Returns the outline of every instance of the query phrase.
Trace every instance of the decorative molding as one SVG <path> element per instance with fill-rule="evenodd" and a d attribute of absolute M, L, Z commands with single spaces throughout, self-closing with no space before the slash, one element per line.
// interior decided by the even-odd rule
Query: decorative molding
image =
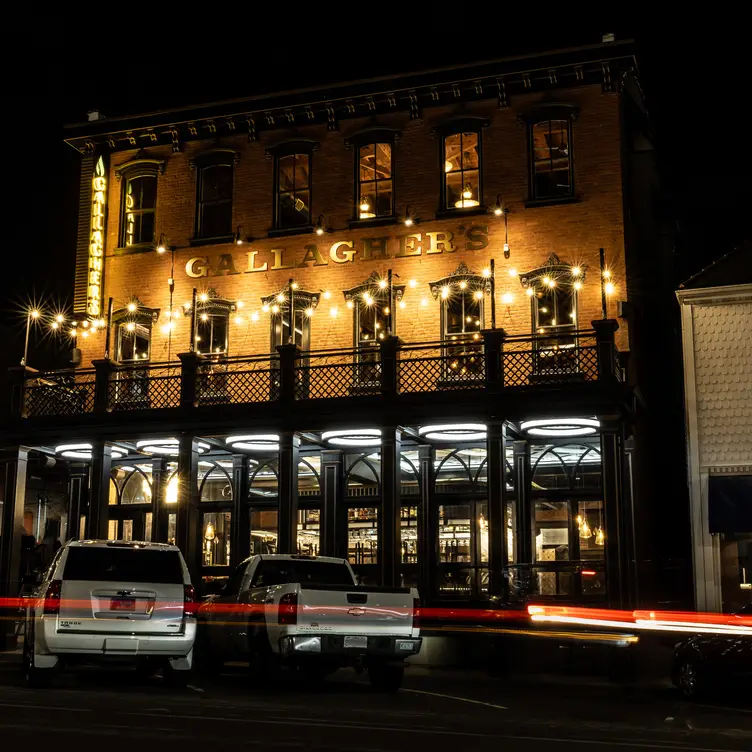
<path fill-rule="evenodd" d="M 444 137 L 458 133 L 465 132 L 479 132 L 484 128 L 490 126 L 491 122 L 490 118 L 477 116 L 463 115 L 459 116 L 453 116 L 432 127 L 431 133 Z"/>
<path fill-rule="evenodd" d="M 137 158 L 117 166 L 114 171 L 117 180 L 120 181 L 123 175 L 128 172 L 143 169 L 152 171 L 160 175 L 164 174 L 166 167 L 166 160 L 147 158 Z"/>
<path fill-rule="evenodd" d="M 145 325 L 158 322 L 161 308 L 151 308 L 144 305 L 139 298 L 133 297 L 129 300 L 129 304 L 135 303 L 136 307 L 135 311 L 130 311 L 127 306 L 119 309 L 113 310 L 112 319 L 112 323 L 117 324 L 126 321 L 137 323 Z"/>
<path fill-rule="evenodd" d="M 193 157 L 189 159 L 189 166 L 192 171 L 198 165 L 220 163 L 226 160 L 231 159 L 234 164 L 240 163 L 240 152 L 234 149 L 218 147 L 213 147 L 200 152 Z"/>
<path fill-rule="evenodd" d="M 353 301 L 357 296 L 367 292 L 371 293 L 373 297 L 383 296 L 386 292 L 388 288 L 382 288 L 380 285 L 381 280 L 387 279 L 374 270 L 362 283 L 348 290 L 342 291 L 346 301 Z M 394 300 L 399 302 L 404 295 L 405 285 L 399 285 L 393 284 L 393 290 Z"/>
<path fill-rule="evenodd" d="M 742 465 L 714 466 L 701 466 L 701 469 L 711 475 L 752 475 L 752 464 L 740 464 Z"/>
<path fill-rule="evenodd" d="M 467 282 L 469 289 L 474 290 L 482 289 L 486 295 L 491 293 L 491 281 L 489 277 L 485 277 L 481 274 L 470 270 L 464 262 L 460 262 L 455 271 L 438 280 L 429 283 L 429 288 L 434 299 L 438 299 L 442 288 L 448 285 L 456 284 L 463 280 Z"/>
<path fill-rule="evenodd" d="M 519 123 L 529 125 L 550 120 L 576 120 L 579 114 L 579 109 L 576 105 L 563 102 L 548 101 L 540 103 L 524 112 L 519 114 L 517 119 Z"/>
<path fill-rule="evenodd" d="M 579 265 L 580 273 L 576 278 L 572 274 L 573 265 L 562 261 L 556 253 L 551 252 L 543 265 L 535 269 L 525 272 L 520 275 L 520 281 L 524 289 L 528 287 L 539 279 L 544 276 L 551 276 L 558 279 L 562 277 L 571 277 L 573 281 L 579 281 L 583 282 L 586 280 L 588 267 L 586 264 Z"/>
<path fill-rule="evenodd" d="M 286 139 L 269 146 L 265 148 L 265 155 L 278 158 L 294 154 L 310 154 L 318 150 L 320 144 L 318 140 L 299 138 L 294 139 Z"/>
<path fill-rule="evenodd" d="M 752 284 L 734 285 L 692 289 L 680 289 L 675 292 L 680 305 L 693 305 L 697 304 L 708 305 L 717 305 L 752 301 Z"/>
<path fill-rule="evenodd" d="M 401 138 L 401 129 L 373 125 L 362 129 L 354 133 L 348 137 L 344 141 L 346 148 L 350 149 L 354 146 L 361 146 L 373 143 L 389 143 L 393 144 Z"/>
<path fill-rule="evenodd" d="M 311 308 L 316 309 L 320 299 L 320 292 L 314 292 L 306 290 L 298 289 L 293 291 L 294 294 L 295 308 Z M 262 305 L 270 305 L 279 304 L 277 299 L 280 294 L 285 295 L 285 300 L 279 305 L 282 309 L 287 302 L 287 298 L 290 289 L 286 286 L 274 293 L 261 298 Z"/>

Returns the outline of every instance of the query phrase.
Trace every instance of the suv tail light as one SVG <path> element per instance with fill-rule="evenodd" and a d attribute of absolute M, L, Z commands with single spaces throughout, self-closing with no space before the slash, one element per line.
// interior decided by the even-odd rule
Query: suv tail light
<path fill-rule="evenodd" d="M 43 613 L 46 615 L 58 615 L 60 611 L 60 600 L 62 584 L 62 581 L 58 580 L 53 580 L 49 584 L 44 597 L 44 608 Z"/>
<path fill-rule="evenodd" d="M 413 598 L 413 612 L 412 629 L 420 629 L 421 613 L 421 603 L 419 598 Z"/>
<path fill-rule="evenodd" d="M 297 593 L 286 593 L 280 597 L 278 616 L 278 624 L 283 625 L 293 625 L 297 624 L 297 614 L 298 602 Z"/>
<path fill-rule="evenodd" d="M 198 609 L 198 604 L 195 595 L 195 589 L 193 585 L 184 585 L 184 615 L 190 617 L 195 616 Z"/>

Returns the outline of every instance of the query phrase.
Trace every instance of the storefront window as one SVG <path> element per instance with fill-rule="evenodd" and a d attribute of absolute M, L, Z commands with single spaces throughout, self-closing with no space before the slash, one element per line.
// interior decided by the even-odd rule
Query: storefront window
<path fill-rule="evenodd" d="M 211 512 L 203 514 L 202 534 L 203 546 L 203 552 L 202 561 L 204 566 L 229 566 L 230 562 L 231 528 L 231 512 Z"/>
<path fill-rule="evenodd" d="M 149 512 L 145 514 L 144 527 L 144 541 L 152 541 L 153 533 L 153 514 Z"/>
<path fill-rule="evenodd" d="M 319 555 L 320 531 L 320 509 L 306 509 L 298 511 L 297 540 L 297 551 L 298 555 L 315 556 Z"/>
<path fill-rule="evenodd" d="M 558 445 L 550 444 L 531 444 L 531 463 L 533 487 L 540 490 L 601 490 L 601 457 L 598 439 Z"/>
<path fill-rule="evenodd" d="M 167 542 L 173 545 L 176 543 L 177 514 L 173 513 L 168 515 L 168 523 Z"/>
<path fill-rule="evenodd" d="M 260 463 L 252 468 L 249 472 L 250 477 L 249 492 L 251 497 L 262 497 L 267 498 L 276 497 L 278 493 L 278 461 L 275 459 Z"/>
<path fill-rule="evenodd" d="M 118 540 L 118 520 L 109 520 L 108 525 L 108 540 Z"/>
<path fill-rule="evenodd" d="M 570 529 L 571 525 L 570 508 L 570 503 L 566 501 L 561 502 L 539 501 L 535 503 L 535 561 L 540 562 L 570 561 Z"/>
<path fill-rule="evenodd" d="M 436 471 L 436 494 L 456 494 L 478 492 L 485 492 L 487 478 L 486 463 L 487 451 L 485 447 L 473 447 L 460 449 L 440 449 L 436 451 L 435 467 Z"/>
<path fill-rule="evenodd" d="M 471 563 L 471 532 L 470 505 L 464 504 L 439 506 L 439 561 L 443 563 Z"/>
<path fill-rule="evenodd" d="M 378 521 L 378 508 L 354 507 L 348 510 L 348 558 L 351 564 L 358 565 L 378 564 L 378 540 L 379 536 Z"/>
<path fill-rule="evenodd" d="M 277 553 L 278 530 L 278 512 L 276 508 L 271 509 L 252 509 L 249 511 L 251 532 L 250 549 L 250 555 L 269 554 L 273 554 Z"/>
<path fill-rule="evenodd" d="M 123 485 L 121 494 L 120 503 L 124 505 L 133 504 L 147 504 L 151 503 L 152 494 L 151 485 L 151 478 L 141 471 L 137 469 L 132 472 Z"/>
<path fill-rule="evenodd" d="M 401 484 L 401 495 L 406 496 L 412 496 L 419 495 L 420 491 L 420 480 L 418 451 L 410 451 L 402 452 L 400 460 Z"/>
<path fill-rule="evenodd" d="M 752 601 L 752 533 L 721 533 L 720 538 L 720 566 L 722 610 L 727 613 L 735 613 Z"/>
<path fill-rule="evenodd" d="M 299 497 L 320 496 L 320 456 L 313 455 L 302 458 L 298 465 L 298 491 Z"/>
<path fill-rule="evenodd" d="M 350 497 L 375 497 L 380 495 L 380 456 L 378 452 L 368 455 L 346 455 L 346 464 L 347 494 Z"/>
<path fill-rule="evenodd" d="M 122 532 L 121 539 L 125 541 L 129 541 L 133 540 L 133 520 L 123 520 L 121 524 L 122 524 Z"/>
<path fill-rule="evenodd" d="M 232 469 L 232 463 L 227 460 L 221 460 L 217 462 L 199 461 L 199 474 L 198 474 L 200 498 L 201 502 L 228 502 L 232 501 L 233 495 L 231 475 Z"/>
<path fill-rule="evenodd" d="M 150 354 L 151 323 L 138 323 L 134 321 L 124 321 L 118 324 L 117 331 L 116 356 L 119 363 L 132 363 L 149 360 Z"/>
<path fill-rule="evenodd" d="M 401 564 L 418 564 L 418 508 L 415 506 L 401 506 Z"/>

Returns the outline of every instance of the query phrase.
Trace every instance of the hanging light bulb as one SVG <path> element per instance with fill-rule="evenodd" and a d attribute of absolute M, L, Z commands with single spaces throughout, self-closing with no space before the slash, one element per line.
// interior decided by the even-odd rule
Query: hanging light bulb
<path fill-rule="evenodd" d="M 501 194 L 497 195 L 497 199 L 496 204 L 494 209 L 494 213 L 496 216 L 500 216 L 504 214 L 504 210 L 501 203 L 500 195 Z"/>
<path fill-rule="evenodd" d="M 375 217 L 375 213 L 371 211 L 371 205 L 370 201 L 368 197 L 363 197 L 359 206 L 360 212 L 359 219 L 369 219 Z"/>
<path fill-rule="evenodd" d="M 595 529 L 595 541 L 596 545 L 600 546 L 604 546 L 605 542 L 605 535 L 603 530 L 600 526 Z"/>
<path fill-rule="evenodd" d="M 385 289 L 387 287 L 388 283 L 389 282 L 385 279 L 380 279 L 378 284 L 381 289 Z"/>
<path fill-rule="evenodd" d="M 474 293 L 474 299 L 478 300 L 482 300 L 483 296 L 483 291 L 481 290 L 476 290 Z"/>
<path fill-rule="evenodd" d="M 348 300 L 346 303 L 346 307 L 349 309 L 353 309 L 354 308 L 354 304 L 352 300 Z"/>
<path fill-rule="evenodd" d="M 574 289 L 578 291 L 581 290 L 582 286 L 582 283 L 579 281 L 575 281 L 574 286 L 573 284 Z"/>
<path fill-rule="evenodd" d="M 331 298 L 331 292 L 329 291 L 324 291 L 323 294 L 324 299 L 328 299 L 327 300 Z"/>
<path fill-rule="evenodd" d="M 127 305 L 127 310 L 130 312 L 134 312 L 137 310 L 137 306 L 135 302 L 129 302 Z"/>
<path fill-rule="evenodd" d="M 448 286 L 443 286 L 441 289 L 441 297 L 446 300 L 449 296 L 450 290 Z"/>
<path fill-rule="evenodd" d="M 609 282 L 606 283 L 605 288 L 604 288 L 607 295 L 611 295 L 615 292 L 615 287 L 613 283 L 609 281 Z"/>
<path fill-rule="evenodd" d="M 55 318 L 56 323 L 61 324 L 64 322 L 64 316 L 61 314 L 57 314 Z"/>
<path fill-rule="evenodd" d="M 208 295 L 206 292 L 202 292 L 199 296 L 200 301 L 205 302 L 208 300 Z"/>
<path fill-rule="evenodd" d="M 209 522 L 206 527 L 204 536 L 205 540 L 210 541 L 215 539 L 215 532 L 213 524 Z"/>
<path fill-rule="evenodd" d="M 579 538 L 586 540 L 591 538 L 593 534 L 586 517 L 584 517 L 579 527 Z"/>
<path fill-rule="evenodd" d="M 533 288 L 532 287 L 528 287 L 526 290 L 526 294 L 528 297 L 532 297 L 535 293 Z"/>
<path fill-rule="evenodd" d="M 469 183 L 467 183 L 464 188 L 462 194 L 462 198 L 455 203 L 455 208 L 465 208 L 478 206 L 479 202 L 473 198 L 473 192 Z"/>
<path fill-rule="evenodd" d="M 400 300 L 398 304 L 399 306 L 399 308 L 403 309 L 406 307 L 406 303 L 404 300 Z"/>

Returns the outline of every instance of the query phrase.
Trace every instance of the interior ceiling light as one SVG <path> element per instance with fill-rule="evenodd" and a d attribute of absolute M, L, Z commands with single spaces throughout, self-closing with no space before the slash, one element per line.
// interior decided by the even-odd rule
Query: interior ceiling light
<path fill-rule="evenodd" d="M 353 429 L 330 431 L 322 432 L 322 440 L 326 441 L 330 444 L 336 446 L 378 446 L 381 442 L 381 429 L 376 429 L 367 428 L 365 429 Z"/>
<path fill-rule="evenodd" d="M 424 426 L 419 428 L 419 435 L 429 440 L 438 441 L 472 441 L 485 440 L 487 437 L 487 428 L 485 424 L 463 423 L 456 424 L 444 424 Z"/>
<path fill-rule="evenodd" d="M 583 436 L 595 434 L 600 427 L 600 422 L 593 418 L 549 418 L 524 421 L 519 425 L 521 430 L 532 436 L 553 437 L 570 437 Z"/>
<path fill-rule="evenodd" d="M 240 435 L 227 437 L 225 441 L 228 446 L 234 449 L 250 451 L 278 451 L 280 438 L 277 434 L 254 434 L 252 435 Z"/>
<path fill-rule="evenodd" d="M 168 438 L 164 439 L 150 439 L 137 441 L 136 448 L 144 452 L 169 456 L 177 456 L 179 453 L 179 440 L 175 438 Z M 203 454 L 210 449 L 210 445 L 204 442 L 198 442 L 198 450 L 199 454 Z"/>
<path fill-rule="evenodd" d="M 80 459 L 87 460 L 92 458 L 92 452 L 93 446 L 89 443 L 77 443 L 75 444 L 68 444 L 60 445 L 55 447 L 55 453 L 63 457 L 74 459 Z M 111 446 L 111 457 L 114 459 L 119 459 L 126 456 L 126 451 L 119 447 Z"/>

